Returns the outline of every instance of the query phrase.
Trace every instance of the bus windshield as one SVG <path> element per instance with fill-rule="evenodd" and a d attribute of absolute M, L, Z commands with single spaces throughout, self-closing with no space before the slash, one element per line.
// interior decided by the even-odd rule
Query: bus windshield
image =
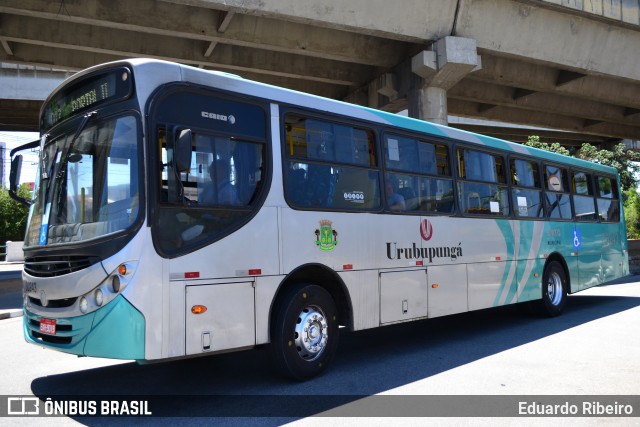
<path fill-rule="evenodd" d="M 80 129 L 71 129 L 68 133 L 55 137 L 46 144 L 41 154 L 40 167 L 34 195 L 34 203 L 30 211 L 28 227 L 25 240 L 25 247 L 62 244 L 92 239 L 126 229 L 135 223 L 140 212 L 139 205 L 140 180 L 139 175 L 138 148 L 140 144 L 137 120 L 133 115 L 103 120 L 95 119 L 83 122 Z"/>

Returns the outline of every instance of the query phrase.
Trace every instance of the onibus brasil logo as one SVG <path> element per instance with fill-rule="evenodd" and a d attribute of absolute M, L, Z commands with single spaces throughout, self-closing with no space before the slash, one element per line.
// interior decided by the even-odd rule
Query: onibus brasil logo
<path fill-rule="evenodd" d="M 315 230 L 316 240 L 316 244 L 321 250 L 326 251 L 332 251 L 337 244 L 337 238 L 338 232 L 332 229 L 332 221 L 328 220 L 319 220 L 320 228 Z"/>

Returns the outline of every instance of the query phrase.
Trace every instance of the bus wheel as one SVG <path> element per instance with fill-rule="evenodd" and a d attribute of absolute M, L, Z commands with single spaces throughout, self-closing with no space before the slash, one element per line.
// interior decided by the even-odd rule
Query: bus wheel
<path fill-rule="evenodd" d="M 540 313 L 547 316 L 552 317 L 560 315 L 566 303 L 567 295 L 567 281 L 565 272 L 561 264 L 556 261 L 551 261 L 545 268 L 543 276 L 542 289 L 542 300 L 538 303 Z"/>
<path fill-rule="evenodd" d="M 305 380 L 315 376 L 325 369 L 333 357 L 337 347 L 338 331 L 338 323 L 336 306 L 330 294 L 323 288 L 316 285 L 300 284 L 293 287 L 287 291 L 276 310 L 272 322 L 271 342 L 269 349 L 272 360 L 276 369 L 286 376 L 298 380 Z"/>

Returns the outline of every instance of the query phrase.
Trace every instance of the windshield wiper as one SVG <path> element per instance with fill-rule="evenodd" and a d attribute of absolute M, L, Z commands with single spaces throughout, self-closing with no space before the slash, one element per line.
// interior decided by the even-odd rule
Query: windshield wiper
<path fill-rule="evenodd" d="M 65 164 L 67 163 L 71 155 L 73 147 L 76 141 L 79 137 L 81 133 L 91 119 L 97 116 L 97 111 L 91 111 L 83 116 L 83 118 L 76 131 L 69 145 L 65 158 Z"/>
<path fill-rule="evenodd" d="M 97 116 L 97 111 L 91 111 L 83 116 L 82 122 L 81 122 L 72 139 L 71 144 L 72 145 L 79 136 L 82 131 L 86 126 L 89 120 L 94 117 Z"/>
<path fill-rule="evenodd" d="M 61 209 L 64 199 L 66 193 L 65 192 L 66 183 L 64 179 L 67 170 L 74 144 L 91 119 L 97 116 L 97 111 L 91 111 L 84 115 L 74 135 L 65 151 L 60 154 L 60 161 L 55 164 L 54 179 L 50 181 L 50 183 L 47 189 L 49 197 L 46 198 L 52 201 L 55 199 L 56 202 L 51 213 L 57 216 L 62 213 Z M 51 181 L 56 182 L 57 183 L 51 186 Z M 59 152 L 56 149 L 56 158 Z"/>

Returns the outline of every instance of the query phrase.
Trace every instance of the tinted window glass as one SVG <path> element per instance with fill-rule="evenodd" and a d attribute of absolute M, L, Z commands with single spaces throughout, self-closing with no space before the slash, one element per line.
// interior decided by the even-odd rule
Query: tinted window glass
<path fill-rule="evenodd" d="M 542 198 L 542 191 L 530 189 L 512 188 L 512 200 L 515 215 L 519 217 L 538 218 L 544 218 L 544 212 Z"/>
<path fill-rule="evenodd" d="M 544 168 L 545 191 L 545 205 L 548 217 L 552 219 L 563 220 L 571 220 L 573 216 L 569 191 L 568 182 L 568 174 L 566 169 L 556 166 L 546 165 Z"/>
<path fill-rule="evenodd" d="M 380 207 L 380 192 L 377 172 L 371 172 L 366 169 L 344 166 L 337 166 L 326 164 L 290 162 L 288 167 L 287 190 L 287 197 L 294 206 L 305 208 L 315 208 L 361 210 L 373 209 Z"/>
<path fill-rule="evenodd" d="M 574 194 L 583 195 L 593 195 L 591 177 L 591 175 L 583 172 L 572 172 L 572 182 Z"/>
<path fill-rule="evenodd" d="M 473 182 L 458 182 L 459 205 L 463 213 L 473 215 L 508 216 L 510 211 L 508 191 L 506 186 Z M 505 184 L 504 159 L 500 156 L 469 149 L 457 149 L 457 156 L 460 179 Z"/>
<path fill-rule="evenodd" d="M 287 116 L 287 143 L 290 156 L 303 159 L 345 163 L 363 166 L 375 166 L 374 148 L 373 144 L 374 140 L 372 132 L 347 125 L 313 119 L 307 119 L 295 116 Z"/>
<path fill-rule="evenodd" d="M 285 180 L 285 194 L 289 202 L 295 207 L 349 210 L 377 210 L 381 207 L 379 171 L 374 168 L 376 164 L 374 135 L 372 131 L 348 125 L 298 116 L 292 114 L 285 117 L 285 149 L 290 160 L 286 163 Z"/>
<path fill-rule="evenodd" d="M 511 173 L 513 186 L 514 185 L 521 187 L 531 187 L 540 188 L 540 179 L 538 167 L 538 164 L 530 161 L 518 159 L 511 160 Z"/>
<path fill-rule="evenodd" d="M 582 220 L 589 221 L 597 219 L 596 215 L 594 198 L 590 196 L 582 196 L 574 195 L 573 197 L 575 214 L 577 220 Z"/>
<path fill-rule="evenodd" d="M 505 216 L 509 216 L 509 200 L 507 188 L 491 184 L 467 182 L 459 182 L 460 205 L 463 212 L 472 215 L 484 215 Z"/>
<path fill-rule="evenodd" d="M 545 166 L 545 176 L 546 188 L 548 191 L 561 192 L 568 192 L 567 179 L 568 175 L 566 169 L 558 167 L 552 166 Z"/>
<path fill-rule="evenodd" d="M 515 216 L 523 218 L 544 218 L 543 200 L 542 191 L 540 191 L 541 185 L 538 163 L 521 159 L 512 159 L 510 165 L 511 179 L 514 187 L 512 190 L 512 202 Z"/>
<path fill-rule="evenodd" d="M 458 161 L 460 177 L 467 180 L 471 180 L 500 183 L 505 183 L 504 172 L 504 162 L 502 157 L 487 153 L 468 149 L 458 149 Z"/>
<path fill-rule="evenodd" d="M 384 139 L 385 144 L 384 148 L 385 158 L 387 168 L 397 170 L 422 174 L 450 176 L 450 172 L 448 150 L 445 145 L 431 143 L 401 136 L 393 135 L 386 135 Z"/>
<path fill-rule="evenodd" d="M 598 216 L 599 220 L 605 222 L 618 222 L 620 219 L 620 211 L 617 181 L 614 178 L 598 176 L 596 181 L 597 183 L 597 193 L 598 199 L 596 200 Z"/>
<path fill-rule="evenodd" d="M 588 221 L 593 221 L 597 219 L 595 204 L 595 201 L 593 197 L 592 179 L 590 174 L 578 171 L 572 171 L 571 176 L 572 190 L 574 194 L 573 199 L 575 215 L 577 220 Z"/>
<path fill-rule="evenodd" d="M 449 179 L 440 179 L 436 176 L 450 176 L 448 147 L 442 144 L 436 144 L 412 138 L 390 134 L 386 134 L 384 147 L 385 163 L 388 169 L 406 173 L 385 173 L 385 196 L 388 208 L 393 211 L 400 212 L 420 212 L 449 214 L 454 212 L 453 193 L 453 181 Z"/>
<path fill-rule="evenodd" d="M 598 197 L 603 198 L 613 198 L 618 199 L 618 192 L 617 185 L 616 181 L 611 178 L 607 177 L 601 177 L 597 177 L 598 189 Z"/>
<path fill-rule="evenodd" d="M 545 192 L 546 201 L 546 205 L 548 217 L 552 219 L 568 220 L 572 220 L 572 212 L 569 194 L 558 193 L 550 192 Z"/>
<path fill-rule="evenodd" d="M 439 179 L 431 177 L 391 173 L 385 175 L 387 203 L 390 209 L 398 211 L 438 213 L 443 214 L 449 214 L 453 213 L 455 209 L 453 195 L 453 184 L 452 180 Z"/>
<path fill-rule="evenodd" d="M 262 179 L 261 167 L 263 160 L 262 144 L 242 141 L 225 137 L 197 133 L 193 133 L 192 142 L 191 164 L 190 169 L 179 174 L 182 196 L 190 206 L 204 207 L 222 205 L 248 206 L 252 201 Z M 162 146 L 163 163 L 167 163 L 167 168 L 163 171 L 162 178 L 167 195 L 166 202 L 182 204 L 178 191 L 169 191 L 168 187 L 176 178 L 172 162 L 167 160 L 171 155 L 171 151 Z"/>

